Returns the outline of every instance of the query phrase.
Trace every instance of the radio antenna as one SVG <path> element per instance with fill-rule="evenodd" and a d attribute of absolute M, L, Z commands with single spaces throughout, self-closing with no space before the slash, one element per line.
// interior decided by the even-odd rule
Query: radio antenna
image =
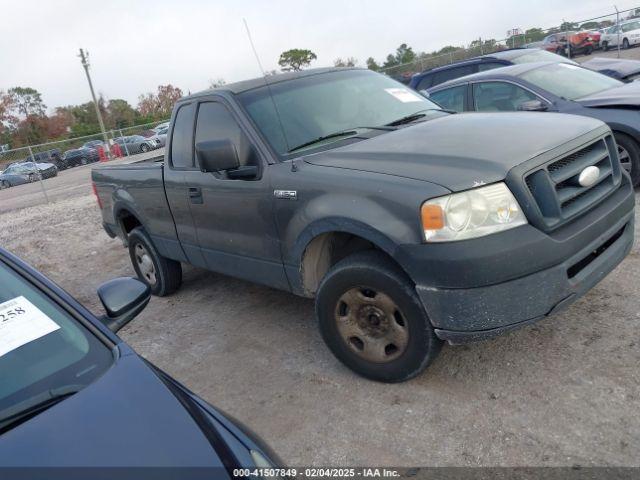
<path fill-rule="evenodd" d="M 260 59 L 254 44 L 252 38 L 248 24 L 245 18 L 243 18 L 244 24 L 249 41 L 257 62 L 260 70 L 264 79 L 271 101 L 273 105 L 274 109 L 287 151 L 289 153 L 290 147 L 285 131 L 280 114 L 271 89 L 271 86 L 268 80 L 268 77 L 262 66 Z"/>

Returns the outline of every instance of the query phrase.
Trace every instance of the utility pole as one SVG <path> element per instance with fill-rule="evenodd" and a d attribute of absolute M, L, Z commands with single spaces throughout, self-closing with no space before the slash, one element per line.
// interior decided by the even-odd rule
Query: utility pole
<path fill-rule="evenodd" d="M 96 113 L 101 131 L 104 140 L 106 152 L 104 152 L 108 155 L 110 155 L 109 143 L 104 124 L 97 100 L 95 94 L 90 75 L 89 70 L 88 52 L 85 52 L 81 47 L 79 56 L 81 59 L 82 66 L 84 67 L 96 112 Z"/>
<path fill-rule="evenodd" d="M 621 46 L 620 41 L 620 24 L 619 11 L 616 5 L 614 5 L 614 7 L 616 11 L 616 19 L 617 39 L 617 58 L 620 58 L 620 50 Z"/>

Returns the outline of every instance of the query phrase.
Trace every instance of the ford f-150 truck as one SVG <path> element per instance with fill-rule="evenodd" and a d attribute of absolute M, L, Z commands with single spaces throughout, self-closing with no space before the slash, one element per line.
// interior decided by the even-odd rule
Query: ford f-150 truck
<path fill-rule="evenodd" d="M 456 344 L 490 337 L 535 321 L 563 309 L 594 286 L 622 261 L 633 244 L 634 196 L 627 173 L 621 170 L 614 138 L 605 123 L 589 118 L 556 114 L 451 114 L 385 76 L 363 69 L 319 69 L 245 81 L 185 97 L 174 106 L 165 157 L 126 165 L 100 166 L 91 172 L 106 232 L 123 240 L 138 276 L 158 295 L 172 294 L 181 284 L 181 262 L 315 298 L 316 313 L 323 338 L 338 359 L 361 375 L 381 381 L 402 381 L 419 373 L 434 359 L 444 341 Z"/>

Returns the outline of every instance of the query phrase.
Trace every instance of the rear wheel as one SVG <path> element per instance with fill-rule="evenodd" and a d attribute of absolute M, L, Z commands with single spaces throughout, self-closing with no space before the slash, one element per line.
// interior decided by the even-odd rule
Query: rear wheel
<path fill-rule="evenodd" d="M 624 49 L 628 49 L 630 45 L 628 39 L 626 38 L 623 39 L 622 48 Z"/>
<path fill-rule="evenodd" d="M 602 42 L 602 47 L 603 51 L 607 52 L 609 48 L 608 43 L 609 42 L 606 41 Z"/>
<path fill-rule="evenodd" d="M 87 158 L 83 156 L 80 161 L 80 164 L 83 165 L 87 165 L 88 161 L 88 159 Z"/>
<path fill-rule="evenodd" d="M 585 48 L 584 55 L 591 55 L 591 54 L 593 51 L 593 47 L 590 45 Z"/>
<path fill-rule="evenodd" d="M 0 182 L 0 189 L 4 189 L 9 188 L 11 187 L 10 183 L 7 181 L 4 180 Z"/>
<path fill-rule="evenodd" d="M 148 152 L 150 149 L 150 147 L 146 144 L 142 144 L 140 148 L 141 152 L 144 153 Z"/>
<path fill-rule="evenodd" d="M 176 291 L 180 286 L 182 279 L 182 271 L 180 262 L 166 258 L 159 254 L 148 235 L 142 227 L 136 227 L 130 233 L 128 239 L 130 257 L 134 268 L 140 280 L 145 283 L 150 287 L 152 294 L 159 296 L 166 296 Z"/>
<path fill-rule="evenodd" d="M 615 132 L 614 134 L 618 149 L 618 155 L 622 168 L 628 172 L 631 177 L 632 185 L 635 187 L 640 185 L 640 148 L 637 142 L 629 136 L 623 133 Z"/>
<path fill-rule="evenodd" d="M 354 254 L 338 262 L 323 279 L 317 292 L 316 310 L 320 331 L 326 344 L 339 360 L 358 374 L 371 379 L 384 382 L 400 382 L 418 375 L 439 353 L 442 343 L 435 334 L 411 281 L 393 261 L 379 251 L 367 251 Z"/>

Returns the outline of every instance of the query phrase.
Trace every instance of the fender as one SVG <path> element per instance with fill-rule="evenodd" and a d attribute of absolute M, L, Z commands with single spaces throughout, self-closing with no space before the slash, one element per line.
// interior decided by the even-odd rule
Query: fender
<path fill-rule="evenodd" d="M 284 265 L 287 276 L 293 293 L 304 295 L 301 267 L 304 254 L 309 244 L 321 234 L 333 232 L 351 234 L 368 241 L 398 262 L 398 244 L 385 234 L 367 224 L 352 218 L 335 216 L 321 219 L 309 224 L 301 233 L 292 247 L 287 253 Z M 400 266 L 406 271 L 405 266 Z"/>

